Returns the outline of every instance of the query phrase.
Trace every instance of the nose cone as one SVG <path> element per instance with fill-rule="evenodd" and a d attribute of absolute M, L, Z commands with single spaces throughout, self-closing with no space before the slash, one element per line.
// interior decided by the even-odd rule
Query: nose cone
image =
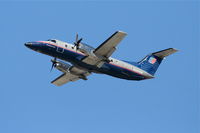
<path fill-rule="evenodd" d="M 30 49 L 38 52 L 43 49 L 43 44 L 39 42 L 27 42 L 24 44 L 27 48 L 31 48 Z"/>
<path fill-rule="evenodd" d="M 32 44 L 31 42 L 28 42 L 24 44 L 25 46 L 30 48 Z"/>

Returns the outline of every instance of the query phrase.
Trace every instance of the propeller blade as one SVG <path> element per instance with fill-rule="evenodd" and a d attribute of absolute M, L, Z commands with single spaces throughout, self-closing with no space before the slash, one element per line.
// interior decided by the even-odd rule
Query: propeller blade
<path fill-rule="evenodd" d="M 56 58 L 55 56 L 55 58 L 51 60 L 52 64 L 50 71 L 51 72 L 55 66 L 56 62 L 57 64 Z"/>
<path fill-rule="evenodd" d="M 76 40 L 75 40 L 77 44 L 78 38 L 78 33 L 76 33 Z"/>
<path fill-rule="evenodd" d="M 50 72 L 53 70 L 54 64 L 53 62 L 50 70 Z"/>
<path fill-rule="evenodd" d="M 82 40 L 82 38 L 77 41 L 77 45 L 79 45 L 79 44 Z"/>
<path fill-rule="evenodd" d="M 78 39 L 78 34 L 76 34 L 76 39 L 74 43 L 75 48 L 76 46 L 76 52 L 79 48 L 79 45 L 82 40 L 82 38 Z"/>

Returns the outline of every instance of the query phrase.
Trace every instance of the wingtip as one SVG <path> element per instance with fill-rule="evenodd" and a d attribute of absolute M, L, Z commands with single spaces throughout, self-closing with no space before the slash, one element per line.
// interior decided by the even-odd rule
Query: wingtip
<path fill-rule="evenodd" d="M 123 31 L 119 30 L 115 32 L 117 33 L 121 33 L 125 35 L 127 35 L 127 33 Z"/>
<path fill-rule="evenodd" d="M 179 50 L 175 48 L 168 48 L 170 49 L 174 52 L 173 53 L 180 51 Z"/>
<path fill-rule="evenodd" d="M 175 48 L 171 48 L 176 52 L 180 51 L 179 50 Z"/>

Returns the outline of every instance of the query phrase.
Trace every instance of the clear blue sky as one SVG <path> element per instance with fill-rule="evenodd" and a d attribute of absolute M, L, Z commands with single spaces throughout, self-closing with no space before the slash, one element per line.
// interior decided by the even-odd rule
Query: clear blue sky
<path fill-rule="evenodd" d="M 108 133 L 197 133 L 198 121 L 198 94 L 199 96 L 198 86 L 199 76 L 198 78 L 199 26 L 199 8 L 197 2 L 158 2 L 145 1 L 141 2 L 36 2 L 32 3 L 18 2 L 0 2 L 0 15 L 1 65 L 0 110 L 0 132 L 5 133 Z M 24 46 L 24 42 L 43 40 L 54 38 L 72 43 L 75 39 L 75 35 L 78 31 L 84 42 L 96 47 L 117 30 L 121 30 L 127 32 L 128 36 L 122 41 L 113 57 L 132 61 L 139 61 L 149 53 L 172 47 L 179 49 L 180 51 L 170 56 L 162 63 L 157 72 L 155 79 L 143 81 L 128 81 L 119 79 L 104 75 L 92 74 L 87 82 L 81 80 L 67 84 L 61 87 L 57 87 L 49 83 L 61 73 L 56 70 L 50 73 L 50 61 L 51 57 L 32 51 Z"/>

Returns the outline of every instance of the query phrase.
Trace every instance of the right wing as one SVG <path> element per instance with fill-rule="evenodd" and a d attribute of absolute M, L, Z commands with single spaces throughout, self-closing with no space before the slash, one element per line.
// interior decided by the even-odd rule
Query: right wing
<path fill-rule="evenodd" d="M 85 70 L 83 70 L 77 67 L 73 66 L 70 70 L 70 72 L 63 73 L 63 74 L 51 82 L 53 84 L 57 86 L 60 86 L 67 83 L 71 81 L 76 81 L 80 79 L 87 80 L 87 78 L 85 78 L 91 74 L 91 73 Z"/>

